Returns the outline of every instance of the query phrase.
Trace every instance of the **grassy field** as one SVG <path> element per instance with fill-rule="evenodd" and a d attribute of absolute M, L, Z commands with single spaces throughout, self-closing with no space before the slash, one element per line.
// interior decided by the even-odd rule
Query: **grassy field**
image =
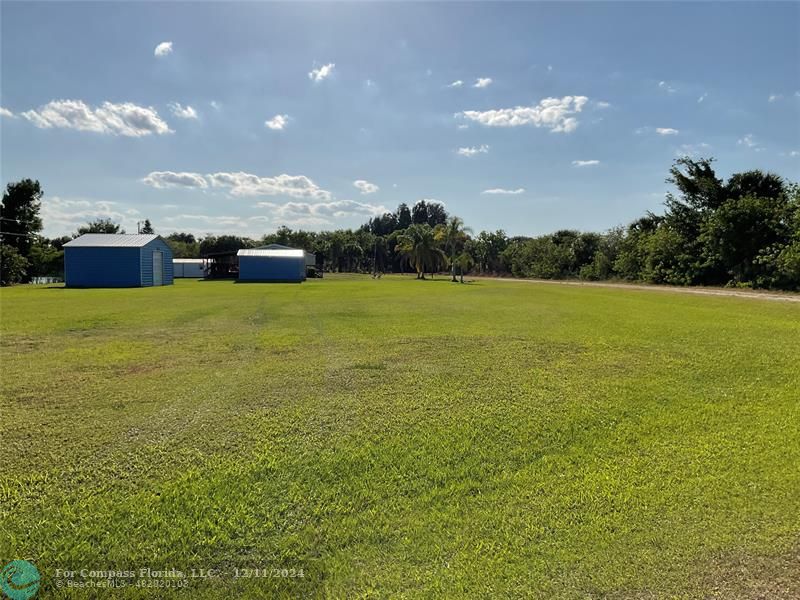
<path fill-rule="evenodd" d="M 0 560 L 33 559 L 42 574 L 43 596 L 87 597 L 87 590 L 56 588 L 56 569 L 215 569 L 219 577 L 186 579 L 185 598 L 353 597 L 729 598 L 800 597 L 800 304 L 643 291 L 484 281 L 464 285 L 397 277 L 340 277 L 290 285 L 187 281 L 157 289 L 67 290 L 52 286 L 2 289 L 2 387 L 0 517 Z M 139 588 L 132 586 L 95 597 L 170 597 L 174 590 Z M 254 573 L 266 568 L 268 577 L 234 577 Z"/>

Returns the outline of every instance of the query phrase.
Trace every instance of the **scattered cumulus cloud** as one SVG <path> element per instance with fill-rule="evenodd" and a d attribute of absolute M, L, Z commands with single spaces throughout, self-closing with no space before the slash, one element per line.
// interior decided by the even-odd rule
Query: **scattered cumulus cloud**
<path fill-rule="evenodd" d="M 323 201 L 329 201 L 333 196 L 329 191 L 322 189 L 312 180 L 306 176 L 282 174 L 272 177 L 263 177 L 243 172 L 219 172 L 205 175 L 189 172 L 176 173 L 169 171 L 154 171 L 143 178 L 142 182 L 155 188 L 179 187 L 204 189 L 209 187 L 228 191 L 231 195 L 242 197 L 275 196 L 287 196 L 295 198 L 305 198 Z"/>
<path fill-rule="evenodd" d="M 580 112 L 588 100 L 586 96 L 565 96 L 561 98 L 546 98 L 542 100 L 535 106 L 518 106 L 513 108 L 495 109 L 484 111 L 465 111 L 455 115 L 487 126 L 498 127 L 511 127 L 527 125 L 546 128 L 553 132 L 572 132 L 578 127 L 578 120 L 573 116 Z"/>
<path fill-rule="evenodd" d="M 791 157 L 795 157 L 800 156 L 800 151 L 794 150 L 789 152 L 789 156 Z"/>
<path fill-rule="evenodd" d="M 486 77 L 487 78 L 478 78 L 473 85 L 474 88 L 485 88 L 489 86 L 494 81 L 490 78 Z"/>
<path fill-rule="evenodd" d="M 659 135 L 665 136 L 672 135 L 676 135 L 680 132 L 676 129 L 672 128 L 666 128 L 660 127 L 655 129 L 656 133 Z"/>
<path fill-rule="evenodd" d="M 197 111 L 193 107 L 189 106 L 184 106 L 177 102 L 173 102 L 168 105 L 173 115 L 179 118 L 184 119 L 198 119 L 199 117 Z"/>
<path fill-rule="evenodd" d="M 358 202 L 350 200 L 334 200 L 334 201 L 314 203 L 298 202 L 289 202 L 282 204 L 267 202 L 258 202 L 256 207 L 266 210 L 271 220 L 283 224 L 297 226 L 314 226 L 329 225 L 333 220 L 351 217 L 367 217 L 378 216 L 389 211 L 385 206 Z"/>
<path fill-rule="evenodd" d="M 309 79 L 315 82 L 320 82 L 329 77 L 332 73 L 335 67 L 335 63 L 329 63 L 320 67 L 312 69 L 308 74 Z"/>
<path fill-rule="evenodd" d="M 152 187 L 161 189 L 178 187 L 197 188 L 203 189 L 208 187 L 207 181 L 201 174 L 189 172 L 155 171 L 150 173 L 140 181 Z"/>
<path fill-rule="evenodd" d="M 461 80 L 455 80 L 446 87 L 453 88 L 458 88 L 463 86 L 464 82 Z"/>
<path fill-rule="evenodd" d="M 472 157 L 478 154 L 485 154 L 489 152 L 489 145 L 482 145 L 475 147 L 462 147 L 457 150 L 457 155 L 468 157 Z"/>
<path fill-rule="evenodd" d="M 592 159 L 590 160 L 573 160 L 572 163 L 573 166 L 580 167 L 595 166 L 600 164 L 600 160 Z"/>
<path fill-rule="evenodd" d="M 220 103 L 216 101 L 212 101 L 209 103 L 212 108 L 217 111 L 220 111 L 222 107 Z"/>
<path fill-rule="evenodd" d="M 2 117 L 15 118 L 15 116 L 12 111 L 0 106 L 0 116 Z"/>
<path fill-rule="evenodd" d="M 154 134 L 160 135 L 172 132 L 167 123 L 163 121 L 154 108 L 141 106 L 131 103 L 118 103 L 105 102 L 99 107 L 92 107 L 79 100 L 54 100 L 36 110 L 29 110 L 20 115 L 39 128 L 62 128 L 131 137 L 139 137 Z"/>
<path fill-rule="evenodd" d="M 706 99 L 708 95 L 707 93 L 703 93 L 702 95 L 698 97 L 697 102 L 697 103 L 701 103 Z"/>
<path fill-rule="evenodd" d="M 365 180 L 354 180 L 353 185 L 363 194 L 371 194 L 377 192 L 380 188 L 376 184 L 369 182 Z"/>
<path fill-rule="evenodd" d="M 771 94 L 768 98 L 768 102 L 772 103 L 782 99 L 784 95 L 780 94 Z"/>
<path fill-rule="evenodd" d="M 763 148 L 759 142 L 755 138 L 752 134 L 749 133 L 737 141 L 738 145 L 746 147 L 753 150 L 757 152 L 763 151 Z"/>
<path fill-rule="evenodd" d="M 213 188 L 221 188 L 229 190 L 229 193 L 235 196 L 287 196 L 295 198 L 309 198 L 317 200 L 330 200 L 332 196 L 330 192 L 322 189 L 308 177 L 301 175 L 296 176 L 283 174 L 272 177 L 263 177 L 242 172 L 221 172 L 207 175 L 206 178 Z"/>
<path fill-rule="evenodd" d="M 525 188 L 510 189 L 500 188 L 492 188 L 483 191 L 480 193 L 491 195 L 517 195 L 525 193 Z"/>
<path fill-rule="evenodd" d="M 674 93 L 678 90 L 674 87 L 672 85 L 665 81 L 661 81 L 658 83 L 658 87 L 668 93 Z"/>
<path fill-rule="evenodd" d="M 599 109 L 606 109 L 610 107 L 612 105 L 608 102 L 604 101 L 596 101 L 595 106 Z"/>
<path fill-rule="evenodd" d="M 278 114 L 273 117 L 265 122 L 266 127 L 272 130 L 282 130 L 288 125 L 289 119 L 289 115 L 283 114 L 284 115 Z"/>
<path fill-rule="evenodd" d="M 679 146 L 675 153 L 678 156 L 682 156 L 697 157 L 708 151 L 712 147 L 707 143 L 702 142 L 695 144 L 683 144 Z"/>
<path fill-rule="evenodd" d="M 170 41 L 160 42 L 155 48 L 154 51 L 154 55 L 157 57 L 163 57 L 168 55 L 172 53 L 173 49 L 173 43 Z"/>
<path fill-rule="evenodd" d="M 136 231 L 135 217 L 140 212 L 133 208 L 127 208 L 117 202 L 79 198 L 67 198 L 56 196 L 45 196 L 42 201 L 41 214 L 45 227 L 44 234 L 48 236 L 56 236 L 74 232 L 79 227 L 91 221 L 103 218 L 119 223 L 128 231 Z"/>

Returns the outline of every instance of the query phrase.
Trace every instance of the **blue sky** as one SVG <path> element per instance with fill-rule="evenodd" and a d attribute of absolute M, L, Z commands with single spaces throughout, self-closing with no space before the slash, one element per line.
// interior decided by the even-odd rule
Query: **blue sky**
<path fill-rule="evenodd" d="M 669 164 L 681 152 L 716 157 L 721 175 L 758 166 L 797 180 L 800 164 L 800 3 L 323 3 L 2 3 L 1 165 L 3 182 L 32 176 L 44 186 L 45 234 L 68 234 L 90 218 L 110 216 L 134 232 L 137 220 L 150 218 L 158 232 L 231 233 L 259 236 L 283 224 L 317 230 L 361 225 L 370 215 L 421 199 L 437 199 L 475 230 L 501 228 L 513 235 L 545 233 L 560 228 L 603 230 L 639 217 L 645 210 L 660 211 Z"/>

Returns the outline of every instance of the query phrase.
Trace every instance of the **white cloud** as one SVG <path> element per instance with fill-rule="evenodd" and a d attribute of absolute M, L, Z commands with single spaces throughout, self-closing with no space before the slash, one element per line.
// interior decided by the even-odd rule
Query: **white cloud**
<path fill-rule="evenodd" d="M 109 219 L 120 224 L 128 231 L 136 231 L 136 221 L 134 216 L 139 214 L 139 210 L 122 206 L 116 202 L 101 200 L 93 200 L 82 198 L 65 198 L 57 196 L 45 196 L 42 201 L 41 214 L 45 226 L 44 235 L 55 237 L 76 231 L 78 227 L 97 219 Z"/>
<path fill-rule="evenodd" d="M 703 142 L 695 144 L 683 144 L 679 146 L 675 153 L 678 156 L 686 156 L 695 157 L 702 154 L 711 148 L 709 144 Z"/>
<path fill-rule="evenodd" d="M 525 192 L 525 188 L 510 189 L 496 188 L 489 189 L 485 190 L 480 194 L 499 195 L 517 195 L 521 194 Z"/>
<path fill-rule="evenodd" d="M 198 119 L 198 114 L 194 108 L 190 106 L 183 106 L 177 102 L 173 102 L 169 104 L 169 107 L 174 116 L 184 119 Z"/>
<path fill-rule="evenodd" d="M 573 160 L 571 165 L 578 167 L 595 166 L 600 164 L 600 160 L 592 159 L 590 160 Z"/>
<path fill-rule="evenodd" d="M 705 100 L 708 95 L 707 93 L 703 93 L 697 100 L 697 103 L 701 103 Z"/>
<path fill-rule="evenodd" d="M 11 118 L 15 118 L 15 116 L 12 111 L 9 110 L 0 106 L 0 116 L 5 117 Z"/>
<path fill-rule="evenodd" d="M 562 98 L 546 98 L 540 101 L 538 105 L 528 107 L 518 106 L 514 108 L 496 109 L 485 111 L 465 111 L 456 115 L 488 126 L 499 127 L 510 127 L 526 125 L 532 125 L 536 127 L 544 127 L 554 132 L 571 132 L 576 129 L 578 122 L 574 115 L 580 112 L 588 100 L 586 96 L 566 96 Z"/>
<path fill-rule="evenodd" d="M 157 57 L 163 57 L 168 55 L 172 53 L 173 49 L 173 43 L 170 41 L 160 42 L 155 48 L 154 51 L 154 55 Z"/>
<path fill-rule="evenodd" d="M 455 80 L 450 84 L 446 87 L 453 88 L 455 88 L 462 87 L 464 83 L 462 80 Z"/>
<path fill-rule="evenodd" d="M 480 153 L 485 154 L 489 152 L 489 145 L 482 145 L 478 147 L 462 147 L 457 150 L 457 154 L 461 156 L 472 157 Z"/>
<path fill-rule="evenodd" d="M 674 87 L 665 81 L 660 81 L 658 84 L 659 88 L 669 93 L 673 93 L 677 91 Z"/>
<path fill-rule="evenodd" d="M 309 79 L 315 82 L 320 82 L 322 81 L 331 75 L 335 67 L 335 63 L 329 63 L 321 67 L 313 69 L 308 74 Z"/>
<path fill-rule="evenodd" d="M 283 174 L 272 177 L 263 177 L 243 172 L 221 172 L 203 175 L 198 173 L 186 172 L 156 171 L 147 175 L 142 182 L 153 187 L 160 188 L 175 187 L 202 188 L 210 187 L 214 188 L 227 189 L 231 195 L 245 197 L 268 196 L 287 196 L 295 198 L 307 198 L 323 201 L 331 200 L 332 195 L 329 191 L 321 189 L 309 178 L 303 175 L 295 176 Z"/>
<path fill-rule="evenodd" d="M 222 108 L 220 103 L 216 101 L 212 101 L 209 103 L 211 107 L 217 111 L 221 110 L 221 108 Z"/>
<path fill-rule="evenodd" d="M 208 184 L 204 177 L 200 173 L 185 172 L 155 171 L 150 173 L 145 177 L 141 181 L 147 185 L 160 189 L 176 187 L 203 188 L 207 188 Z"/>
<path fill-rule="evenodd" d="M 462 130 L 468 129 L 469 127 L 469 125 L 465 124 L 459 124 L 457 127 L 457 129 Z"/>
<path fill-rule="evenodd" d="M 283 114 L 276 114 L 275 116 L 265 122 L 266 127 L 272 130 L 283 130 L 288 124 L 289 119 L 289 115 Z"/>
<path fill-rule="evenodd" d="M 350 200 L 340 200 L 320 203 L 290 202 L 279 204 L 264 202 L 257 203 L 256 206 L 267 211 L 271 220 L 276 221 L 282 224 L 298 226 L 314 226 L 330 224 L 335 219 L 341 219 L 351 217 L 369 217 L 381 215 L 389 210 L 384 206 L 357 202 Z"/>
<path fill-rule="evenodd" d="M 365 180 L 354 180 L 353 185 L 363 194 L 371 194 L 377 192 L 380 188 L 376 184 L 369 182 Z"/>
<path fill-rule="evenodd" d="M 595 106 L 599 109 L 605 109 L 610 107 L 612 105 L 608 102 L 604 101 L 596 101 Z"/>
<path fill-rule="evenodd" d="M 295 176 L 284 174 L 273 177 L 262 177 L 242 172 L 220 172 L 205 176 L 213 188 L 228 188 L 233 196 L 288 196 L 296 198 L 311 198 L 317 200 L 330 200 L 332 196 L 330 192 L 320 188 L 309 178 L 303 175 Z"/>
<path fill-rule="evenodd" d="M 680 132 L 676 129 L 670 128 L 656 128 L 655 130 L 658 135 L 666 136 L 669 135 L 676 135 Z"/>
<path fill-rule="evenodd" d="M 783 94 L 771 94 L 768 98 L 768 102 L 772 103 L 777 101 L 783 98 Z"/>
<path fill-rule="evenodd" d="M 746 134 L 745 136 L 737 141 L 737 145 L 741 145 L 751 149 L 757 152 L 761 152 L 764 149 L 758 141 L 754 138 L 753 134 Z"/>
<path fill-rule="evenodd" d="M 472 87 L 477 88 L 485 88 L 489 86 L 493 81 L 492 79 L 487 77 L 488 78 L 478 78 Z"/>
<path fill-rule="evenodd" d="M 131 103 L 114 104 L 108 101 L 96 108 L 90 106 L 79 100 L 54 100 L 36 110 L 25 111 L 21 116 L 40 128 L 65 128 L 91 132 L 134 137 L 138 137 L 154 134 L 172 133 L 167 123 L 162 120 L 155 109 L 151 107 L 144 107 Z"/>
<path fill-rule="evenodd" d="M 800 151 L 794 150 L 789 152 L 789 156 L 791 157 L 795 157 L 800 156 Z"/>

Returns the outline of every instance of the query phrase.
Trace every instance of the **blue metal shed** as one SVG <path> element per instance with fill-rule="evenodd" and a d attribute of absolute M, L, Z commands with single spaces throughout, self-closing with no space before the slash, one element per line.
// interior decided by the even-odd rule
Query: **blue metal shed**
<path fill-rule="evenodd" d="M 287 248 L 277 249 L 263 248 L 259 249 L 242 249 L 237 252 L 239 263 L 239 281 L 299 282 L 305 281 L 306 276 L 306 267 L 305 252 L 300 249 L 291 249 Z"/>
<path fill-rule="evenodd" d="M 171 249 L 162 238 L 156 235 L 146 234 L 85 234 L 64 245 L 65 282 L 68 287 L 144 287 L 173 284 L 173 258 Z"/>

